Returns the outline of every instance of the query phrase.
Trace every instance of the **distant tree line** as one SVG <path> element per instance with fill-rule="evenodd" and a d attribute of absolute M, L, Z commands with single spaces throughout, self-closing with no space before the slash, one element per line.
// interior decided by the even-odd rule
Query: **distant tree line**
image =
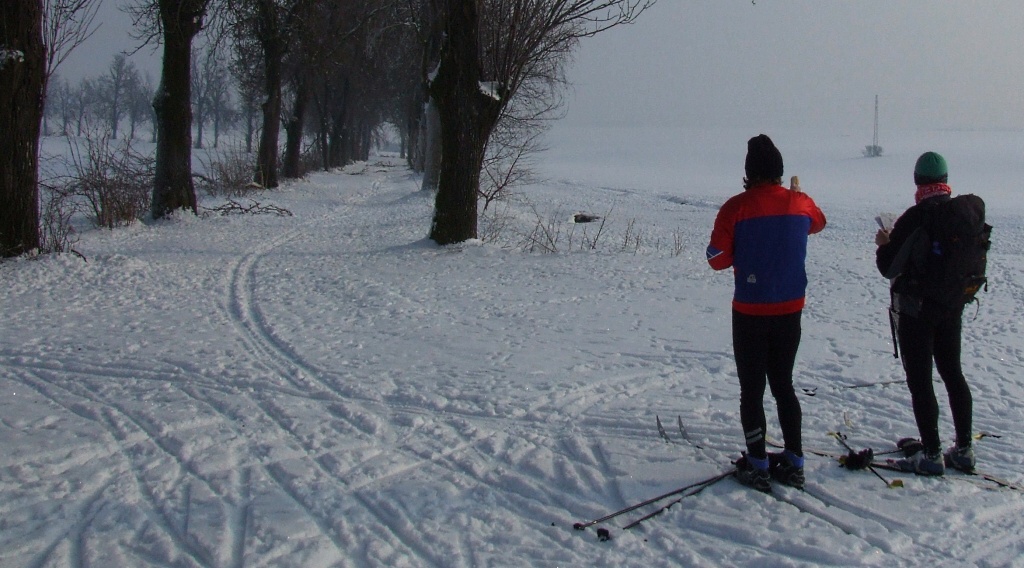
<path fill-rule="evenodd" d="M 43 127 L 43 135 L 84 136 L 90 128 L 101 126 L 108 129 L 113 139 L 118 139 L 119 135 L 134 138 L 141 127 L 151 123 L 151 102 L 154 89 L 151 78 L 143 76 L 125 55 L 117 54 L 105 74 L 83 78 L 76 85 L 56 74 L 48 82 Z M 126 134 L 121 129 L 125 121 L 129 130 Z"/>
<path fill-rule="evenodd" d="M 142 73 L 126 55 L 120 53 L 115 55 L 106 71 L 98 76 L 84 77 L 74 84 L 57 74 L 48 80 L 43 127 L 43 135 L 86 136 L 90 129 L 103 128 L 114 141 L 124 137 L 134 140 L 141 131 L 148 131 L 151 140 L 156 141 L 155 114 L 152 103 L 155 93 L 154 81 L 148 73 Z M 240 122 L 240 112 L 236 105 L 238 97 L 237 86 L 228 70 L 228 64 L 219 53 L 211 50 L 195 54 L 191 69 L 191 97 L 194 148 L 205 148 L 208 129 L 212 130 L 212 147 L 217 148 L 221 134 L 231 131 Z"/>
<path fill-rule="evenodd" d="M 124 54 L 116 55 L 104 74 L 71 84 L 54 73 L 68 51 L 89 36 L 97 0 L 15 0 L 3 3 L 4 26 L 0 26 L 0 94 L 17 81 L 35 114 L 36 126 L 11 122 L 13 138 L 26 138 L 36 148 L 42 117 L 47 132 L 78 136 L 89 123 L 103 124 L 113 138 L 134 136 L 147 124 L 156 140 L 151 214 L 156 219 L 178 210 L 197 211 L 190 152 L 232 128 L 242 127 L 249 149 L 255 149 L 252 180 L 264 188 L 276 188 L 280 178 L 300 177 L 306 162 L 328 169 L 367 159 L 376 133 L 387 124 L 399 134 L 402 155 L 414 171 L 423 173 L 423 188 L 437 193 L 430 237 L 443 245 L 476 237 L 477 202 L 495 200 L 504 186 L 519 178 L 514 171 L 537 145 L 537 134 L 560 107 L 565 65 L 579 40 L 634 20 L 657 0 L 134 0 L 130 7 L 139 43 L 162 46 L 161 71 L 157 82 L 141 73 Z M 4 176 L 0 182 L 0 236 L 0 256 L 18 255 L 38 247 L 38 233 L 10 226 L 38 224 L 38 193 L 34 178 Z M 25 172 L 37 169 L 36 155 L 18 157 Z M 51 33 L 37 38 L 44 25 Z M 8 131 L 2 114 L 0 130 Z"/>

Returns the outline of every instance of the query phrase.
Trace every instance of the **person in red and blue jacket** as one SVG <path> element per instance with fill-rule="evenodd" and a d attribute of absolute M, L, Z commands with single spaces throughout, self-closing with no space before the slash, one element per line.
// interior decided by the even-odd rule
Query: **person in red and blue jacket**
<path fill-rule="evenodd" d="M 737 463 L 737 480 L 758 490 L 770 492 L 772 477 L 784 484 L 802 487 L 804 483 L 800 405 L 793 386 L 792 375 L 801 334 L 801 317 L 807 283 L 805 264 L 808 236 L 824 229 L 827 219 L 814 201 L 794 184 L 789 190 L 782 186 L 783 162 L 781 154 L 769 137 L 763 134 L 749 139 L 745 167 L 744 192 L 729 199 L 718 212 L 707 250 L 707 261 L 714 270 L 723 270 L 732 267 L 734 271 L 735 291 L 732 303 L 733 346 L 740 386 L 740 414 L 747 450 Z M 769 456 L 766 450 L 766 419 L 762 402 L 768 385 L 776 402 L 785 448 L 783 452 Z"/>

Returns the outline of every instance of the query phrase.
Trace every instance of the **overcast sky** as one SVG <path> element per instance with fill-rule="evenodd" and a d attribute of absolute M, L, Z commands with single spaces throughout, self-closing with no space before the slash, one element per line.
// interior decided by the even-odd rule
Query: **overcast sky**
<path fill-rule="evenodd" d="M 571 75 L 575 87 L 570 99 L 570 122 L 602 120 L 659 124 L 749 126 L 822 125 L 866 125 L 870 136 L 875 94 L 879 95 L 882 127 L 997 128 L 1024 128 L 1024 2 L 1017 0 L 757 0 L 754 6 L 750 0 L 661 0 L 635 24 L 618 28 L 582 42 Z"/>
<path fill-rule="evenodd" d="M 64 77 L 75 83 L 85 77 L 95 77 L 105 72 L 116 54 L 122 52 L 133 52 L 139 47 L 139 43 L 130 37 L 133 30 L 131 18 L 120 9 L 127 4 L 126 0 L 99 0 L 99 5 L 96 17 L 92 24 L 98 28 L 91 37 L 75 49 L 64 63 L 57 71 L 58 76 Z M 130 58 L 137 67 L 151 75 L 154 85 L 158 83 L 160 50 L 152 47 L 147 47 L 132 54 Z"/>
<path fill-rule="evenodd" d="M 1024 1 L 1012 0 L 757 0 L 755 5 L 749 0 L 661 0 L 637 22 L 582 41 L 569 75 L 574 86 L 569 96 L 568 123 L 638 123 L 652 125 L 732 126 L 762 129 L 790 126 L 815 126 L 865 129 L 870 137 L 875 95 L 879 95 L 881 129 L 912 128 L 1023 129 L 1024 120 Z M 117 51 L 128 48 L 128 18 L 116 10 L 123 0 L 103 0 L 100 31 L 58 72 L 72 79 L 99 74 Z M 156 76 L 155 58 L 146 51 L 132 59 Z"/>

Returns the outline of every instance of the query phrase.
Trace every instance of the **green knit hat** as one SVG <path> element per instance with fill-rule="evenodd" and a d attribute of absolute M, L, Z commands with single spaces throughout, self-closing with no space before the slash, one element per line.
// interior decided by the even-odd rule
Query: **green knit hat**
<path fill-rule="evenodd" d="M 916 163 L 914 173 L 915 184 L 919 185 L 931 183 L 946 183 L 948 179 L 948 169 L 945 159 L 939 154 L 935 152 L 926 152 L 919 157 Z"/>

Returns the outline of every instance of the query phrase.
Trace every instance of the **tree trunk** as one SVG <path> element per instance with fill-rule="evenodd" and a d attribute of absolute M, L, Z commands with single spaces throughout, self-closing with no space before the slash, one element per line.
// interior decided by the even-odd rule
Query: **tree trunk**
<path fill-rule="evenodd" d="M 430 78 L 437 70 L 440 64 L 441 50 L 444 43 L 444 25 L 443 16 L 445 0 L 432 0 L 420 4 L 422 25 L 425 34 L 421 36 L 422 50 L 420 61 L 420 80 L 410 100 L 408 129 L 409 137 L 409 165 L 413 171 L 425 173 L 422 189 L 436 192 L 440 161 L 440 125 L 436 106 L 430 94 Z M 433 165 L 427 165 L 430 159 L 435 159 Z M 428 152 L 434 155 L 428 158 Z"/>
<path fill-rule="evenodd" d="M 253 140 L 255 132 L 255 116 L 254 105 L 248 105 L 247 103 L 245 110 L 245 115 L 246 127 L 245 131 L 246 145 L 246 154 L 251 153 L 253 149 Z"/>
<path fill-rule="evenodd" d="M 283 167 L 283 177 L 293 179 L 302 177 L 301 166 L 301 153 L 306 111 L 308 106 L 307 80 L 300 77 L 297 82 L 294 105 L 286 127 L 286 137 L 285 160 Z"/>
<path fill-rule="evenodd" d="M 203 149 L 203 133 L 206 121 L 206 103 L 201 101 L 196 104 L 194 108 L 194 120 L 196 127 L 196 135 L 194 143 L 194 149 Z"/>
<path fill-rule="evenodd" d="M 119 120 L 121 112 L 120 105 L 120 87 L 117 82 L 113 82 L 110 114 L 109 118 L 111 130 L 111 140 L 117 140 L 118 132 Z"/>
<path fill-rule="evenodd" d="M 268 62 L 266 82 L 266 98 L 262 106 L 262 126 L 257 153 L 257 168 L 255 182 L 267 188 L 278 187 L 277 171 L 278 167 L 278 140 L 280 133 L 281 95 L 280 60 L 273 63 Z"/>
<path fill-rule="evenodd" d="M 366 119 L 361 119 L 357 125 L 356 132 L 358 136 L 355 150 L 358 161 L 368 161 L 369 159 L 372 143 L 372 129 L 366 123 Z"/>
<path fill-rule="evenodd" d="M 213 148 L 217 150 L 219 143 L 220 126 L 221 116 L 224 109 L 219 109 L 214 112 L 213 121 L 212 128 L 213 126 L 213 135 L 214 139 L 213 144 Z"/>
<path fill-rule="evenodd" d="M 422 145 L 423 143 L 422 166 L 423 175 L 421 185 L 421 190 L 434 192 L 438 189 L 442 154 L 441 135 L 441 120 L 437 107 L 432 97 L 430 98 L 423 113 L 423 119 L 424 123 Z"/>
<path fill-rule="evenodd" d="M 344 166 L 347 162 L 345 152 L 347 137 L 345 127 L 341 120 L 336 119 L 332 122 L 332 126 L 329 138 L 329 151 L 330 167 L 335 168 Z"/>
<path fill-rule="evenodd" d="M 264 91 L 265 99 L 262 105 L 262 129 L 257 152 L 255 182 L 267 188 L 274 188 L 278 186 L 278 141 L 280 133 L 282 74 L 282 65 L 285 49 L 283 42 L 281 27 L 274 2 L 267 0 L 259 0 L 258 5 L 260 18 L 258 37 L 262 50 L 264 67 Z"/>
<path fill-rule="evenodd" d="M 447 43 L 442 51 L 441 62 L 437 75 L 431 85 L 431 95 L 436 101 L 441 121 L 441 167 L 430 238 L 442 245 L 453 244 L 477 237 L 477 200 L 484 153 L 487 141 L 501 110 L 501 102 L 482 93 L 480 88 L 481 70 L 478 58 L 479 50 L 479 36 L 478 13 L 480 0 L 448 0 L 447 14 L 445 24 Z"/>
<path fill-rule="evenodd" d="M 281 99 L 281 62 L 280 58 L 268 56 L 266 60 L 266 77 L 265 82 L 266 98 L 262 106 L 262 128 L 257 151 L 257 168 L 255 182 L 267 188 L 273 188 L 278 186 L 277 172 L 278 166 L 278 140 L 280 133 Z"/>
<path fill-rule="evenodd" d="M 349 162 L 346 154 L 347 142 L 347 124 L 348 110 L 350 106 L 349 96 L 350 88 L 350 82 L 347 76 L 341 79 L 340 92 L 332 106 L 330 130 L 328 140 L 328 154 L 330 162 L 330 167 L 343 167 Z"/>
<path fill-rule="evenodd" d="M 38 200 L 38 147 L 45 86 L 45 63 L 42 27 L 43 6 L 41 0 L 3 0 L 0 10 L 0 80 L 0 183 L 0 257 L 18 256 L 38 248 L 40 243 Z"/>
<path fill-rule="evenodd" d="M 161 83 L 153 103 L 157 121 L 157 139 L 154 189 L 151 210 L 154 218 L 159 219 L 178 209 L 187 209 L 197 214 L 197 204 L 191 169 L 191 50 L 192 40 L 200 28 L 206 0 L 159 0 L 161 22 L 164 32 L 164 51 L 161 74 Z"/>
<path fill-rule="evenodd" d="M 422 128 L 424 109 L 420 97 L 415 97 L 411 100 L 403 135 L 403 154 L 410 169 L 415 172 L 422 172 L 424 168 L 424 158 L 422 148 Z"/>

